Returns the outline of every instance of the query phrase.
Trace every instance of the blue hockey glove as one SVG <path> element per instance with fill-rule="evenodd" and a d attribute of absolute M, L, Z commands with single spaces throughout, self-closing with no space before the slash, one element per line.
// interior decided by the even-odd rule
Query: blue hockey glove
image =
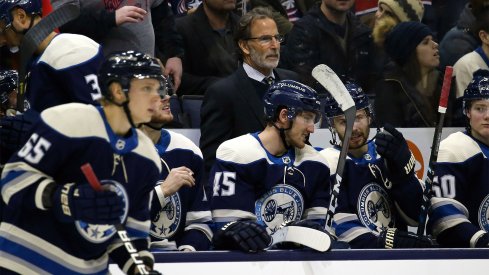
<path fill-rule="evenodd" d="M 400 231 L 395 228 L 389 228 L 381 233 L 379 237 L 379 248 L 389 248 L 387 249 L 396 248 L 426 248 L 437 247 L 434 241 L 428 237 L 424 236 L 419 236 L 415 234 L 410 232 Z"/>
<path fill-rule="evenodd" d="M 13 153 L 21 148 L 28 139 L 28 134 L 33 124 L 39 120 L 39 114 L 35 111 L 31 110 L 27 110 L 25 113 L 13 116 L 9 116 L 3 117 L 0 121 L 0 136 L 2 137 L 0 140 L 0 146 L 4 148 Z"/>
<path fill-rule="evenodd" d="M 387 160 L 387 164 L 389 169 L 389 173 L 392 179 L 400 179 L 412 174 L 413 173 L 416 161 L 408 146 L 406 141 L 401 133 L 392 126 L 388 124 L 386 124 L 383 131 L 376 134 L 375 141 L 376 149 L 379 154 Z"/>
<path fill-rule="evenodd" d="M 122 186 L 118 187 L 110 181 L 111 183 L 104 184 L 104 190 L 100 192 L 94 190 L 88 183 L 78 184 L 70 183 L 59 186 L 55 189 L 52 199 L 52 207 L 56 217 L 63 222 L 71 222 L 78 220 L 88 223 L 95 224 L 111 224 L 122 223 L 126 213 L 128 205 L 127 196 L 124 190 L 121 190 Z M 108 181 L 102 181 L 103 183 Z"/>
<path fill-rule="evenodd" d="M 241 250 L 247 252 L 254 252 L 266 249 L 271 242 L 271 238 L 264 227 L 254 222 L 248 221 L 235 221 L 227 224 L 216 233 L 213 237 L 213 243 L 215 248 L 219 250 Z"/>

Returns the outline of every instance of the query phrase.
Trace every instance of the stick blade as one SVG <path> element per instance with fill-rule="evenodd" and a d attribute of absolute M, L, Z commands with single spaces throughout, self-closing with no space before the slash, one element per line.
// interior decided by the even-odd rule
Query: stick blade
<path fill-rule="evenodd" d="M 327 89 L 327 90 L 333 97 L 337 102 L 339 106 L 344 112 L 348 109 L 355 105 L 355 104 L 349 93 L 343 83 L 336 74 L 331 68 L 324 64 L 318 64 L 312 71 L 312 75 L 321 85 Z"/>
<path fill-rule="evenodd" d="M 327 251 L 331 249 L 331 240 L 330 236 L 326 233 L 321 231 L 310 228 L 298 226 L 286 226 L 277 230 L 272 236 L 272 243 L 270 247 L 278 243 L 287 242 L 291 242 L 303 245 L 311 248 L 318 251 L 323 252 Z"/>

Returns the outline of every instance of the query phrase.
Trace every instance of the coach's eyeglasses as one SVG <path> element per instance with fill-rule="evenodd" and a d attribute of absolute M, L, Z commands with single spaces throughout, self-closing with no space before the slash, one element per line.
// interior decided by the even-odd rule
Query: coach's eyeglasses
<path fill-rule="evenodd" d="M 264 35 L 257 37 L 252 37 L 244 39 L 246 40 L 257 40 L 260 44 L 265 45 L 271 44 L 274 38 L 278 43 L 282 43 L 284 40 L 284 36 L 278 34 L 276 35 Z"/>

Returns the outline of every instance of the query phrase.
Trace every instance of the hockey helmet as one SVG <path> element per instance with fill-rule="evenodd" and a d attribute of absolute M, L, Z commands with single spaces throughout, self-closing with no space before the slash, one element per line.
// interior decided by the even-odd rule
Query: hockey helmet
<path fill-rule="evenodd" d="M 0 104 L 4 104 L 8 101 L 8 97 L 10 93 L 18 87 L 18 75 L 17 71 L 13 70 L 3 70 L 1 71 L 0 72 Z"/>
<path fill-rule="evenodd" d="M 489 99 L 489 70 L 480 69 L 473 73 L 473 78 L 467 87 L 464 91 L 463 100 L 463 108 L 465 114 L 466 110 L 470 108 L 470 102 L 474 100 Z"/>
<path fill-rule="evenodd" d="M 356 110 L 366 109 L 368 115 L 372 114 L 371 113 L 371 107 L 367 95 L 364 93 L 362 88 L 355 82 L 351 80 L 345 81 L 345 86 L 352 98 L 355 103 Z M 325 110 L 326 118 L 331 119 L 337 116 L 343 115 L 343 111 L 338 104 L 334 98 L 330 95 L 328 95 L 325 100 Z"/>
<path fill-rule="evenodd" d="M 42 5 L 40 0 L 0 0 L 0 20 L 4 20 L 7 28 L 10 26 L 13 20 L 11 12 L 14 8 L 18 7 L 23 9 L 27 14 L 35 15 L 36 14 L 41 14 Z"/>
<path fill-rule="evenodd" d="M 316 91 L 310 87 L 301 83 L 291 80 L 284 80 L 275 83 L 268 89 L 264 97 L 265 116 L 267 121 L 275 121 L 277 118 L 278 112 L 281 108 L 285 108 L 289 111 L 287 115 L 289 120 L 293 120 L 300 112 L 307 111 L 312 112 L 316 114 L 315 123 L 319 121 L 321 117 L 321 110 L 320 103 Z"/>
<path fill-rule="evenodd" d="M 159 63 L 158 60 L 146 54 L 136 51 L 132 51 L 117 52 L 108 56 L 102 64 L 98 74 L 98 80 L 102 93 L 105 97 L 109 96 L 108 89 L 109 85 L 113 82 L 117 82 L 121 84 L 123 91 L 127 93 L 129 90 L 131 79 L 144 79 L 151 78 L 160 81 L 160 96 L 163 97 L 168 93 L 166 78 L 162 74 L 162 68 Z"/>

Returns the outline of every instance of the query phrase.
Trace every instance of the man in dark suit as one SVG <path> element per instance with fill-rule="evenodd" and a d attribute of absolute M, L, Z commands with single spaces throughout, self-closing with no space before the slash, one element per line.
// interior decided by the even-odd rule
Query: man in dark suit
<path fill-rule="evenodd" d="M 183 73 L 181 86 L 178 92 L 179 95 L 192 94 L 203 95 L 208 87 L 219 79 L 227 76 L 234 72 L 238 66 L 237 46 L 234 42 L 234 35 L 237 28 L 239 17 L 233 11 L 235 8 L 235 0 L 204 0 L 199 6 L 194 13 L 181 17 L 176 20 L 176 28 L 183 38 L 185 53 L 183 57 Z"/>
<path fill-rule="evenodd" d="M 206 170 L 209 171 L 215 160 L 215 153 L 219 145 L 226 140 L 245 134 L 262 130 L 265 126 L 263 111 L 264 107 L 262 98 L 271 83 L 275 81 L 288 79 L 297 80 L 299 75 L 291 71 L 276 68 L 280 58 L 280 43 L 284 39 L 278 32 L 276 23 L 272 18 L 271 10 L 267 8 L 256 8 L 241 17 L 236 35 L 236 39 L 239 49 L 240 58 L 243 62 L 233 74 L 211 85 L 205 93 L 201 111 L 201 131 L 200 146 L 203 153 Z"/>

